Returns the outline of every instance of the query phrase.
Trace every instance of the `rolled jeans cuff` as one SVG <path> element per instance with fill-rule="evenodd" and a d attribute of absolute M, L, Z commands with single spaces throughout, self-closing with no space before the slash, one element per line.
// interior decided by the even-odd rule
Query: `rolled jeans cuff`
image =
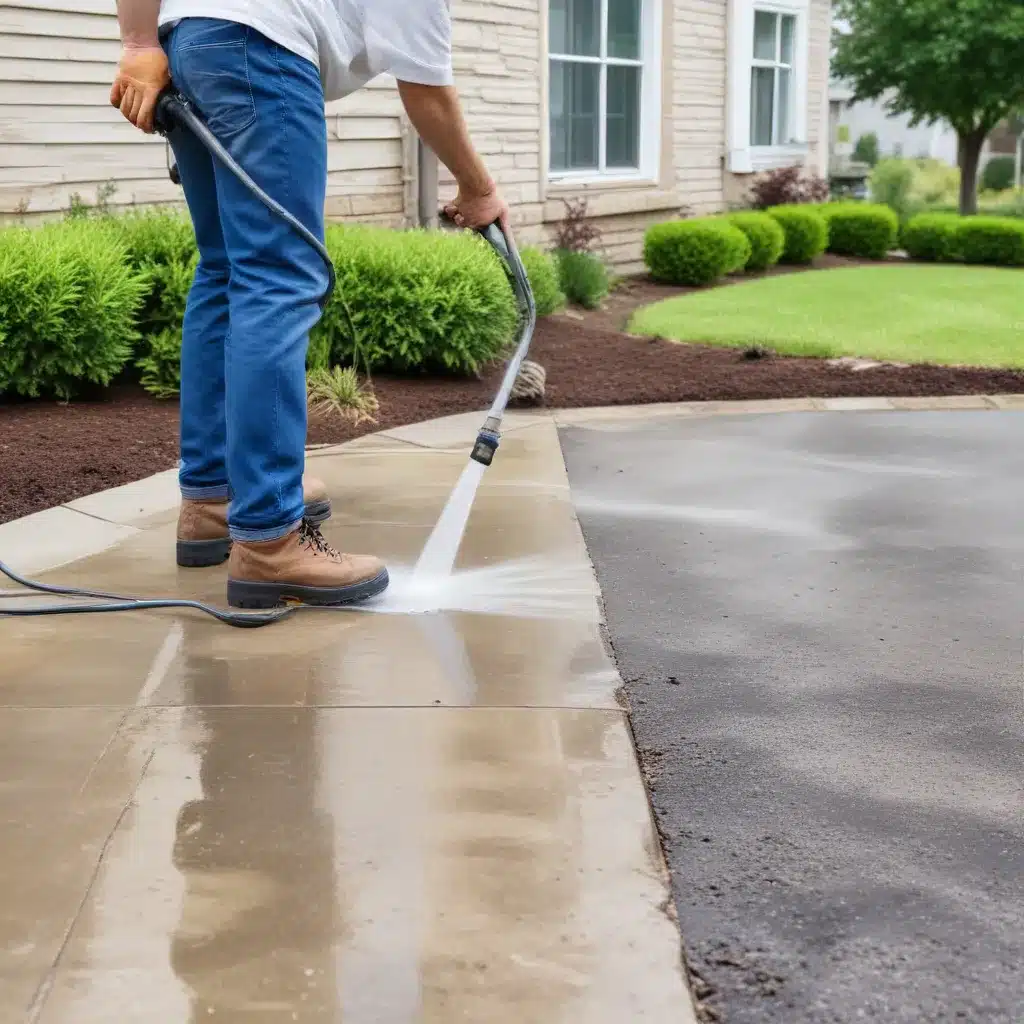
<path fill-rule="evenodd" d="M 247 530 L 234 527 L 230 528 L 231 540 L 246 543 L 255 543 L 272 541 L 280 539 L 297 530 L 302 522 L 302 517 L 285 527 Z"/>
<path fill-rule="evenodd" d="M 229 485 L 225 484 L 197 487 L 180 486 L 182 498 L 189 500 L 205 500 L 210 501 L 227 500 L 231 497 Z"/>

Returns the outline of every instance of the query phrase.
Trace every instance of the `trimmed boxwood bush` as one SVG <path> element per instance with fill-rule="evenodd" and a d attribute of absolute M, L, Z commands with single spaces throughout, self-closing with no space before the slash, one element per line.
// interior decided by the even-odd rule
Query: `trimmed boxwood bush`
<path fill-rule="evenodd" d="M 654 225 L 647 230 L 644 241 L 644 261 L 655 280 L 671 284 L 696 287 L 711 284 L 724 275 L 742 268 L 750 257 L 752 247 L 745 233 L 725 219 L 677 220 Z"/>
<path fill-rule="evenodd" d="M 483 239 L 471 232 L 405 231 L 353 226 L 330 226 L 326 243 L 337 272 L 337 289 L 313 333 L 316 346 L 327 346 L 331 363 L 391 372 L 432 371 L 473 374 L 508 350 L 518 322 L 518 313 L 508 277 L 498 257 Z"/>
<path fill-rule="evenodd" d="M 782 226 L 785 236 L 785 247 L 780 261 L 787 264 L 808 264 L 825 252 L 828 242 L 828 228 L 826 220 L 818 210 L 799 205 L 774 207 L 767 212 Z"/>
<path fill-rule="evenodd" d="M 566 297 L 560 288 L 558 270 L 552 256 L 534 247 L 528 247 L 521 250 L 520 254 L 533 292 L 539 317 L 549 316 L 565 305 Z"/>
<path fill-rule="evenodd" d="M 819 211 L 827 222 L 829 235 L 828 250 L 833 254 L 880 260 L 896 247 L 899 234 L 899 218 L 888 206 L 879 204 L 857 203 L 852 202 L 825 205 Z"/>
<path fill-rule="evenodd" d="M 1005 191 L 1013 188 L 1016 164 L 1014 156 L 1010 155 L 997 155 L 990 158 L 985 165 L 981 177 L 981 188 L 987 191 Z"/>
<path fill-rule="evenodd" d="M 570 301 L 587 309 L 597 309 L 610 290 L 610 281 L 608 271 L 601 259 L 592 253 L 572 250 L 562 250 L 555 253 L 561 289 Z"/>
<path fill-rule="evenodd" d="M 978 216 L 961 219 L 956 232 L 956 244 L 959 258 L 970 264 L 987 264 L 1001 266 L 1024 266 L 1024 223 L 1018 220 L 1003 218 Z"/>
<path fill-rule="evenodd" d="M 924 261 L 943 262 L 954 262 L 958 257 L 957 233 L 961 218 L 957 214 L 945 213 L 922 213 L 910 219 L 904 226 L 901 233 L 901 244 L 911 258 Z"/>
<path fill-rule="evenodd" d="M 745 234 L 751 247 L 751 252 L 745 266 L 746 271 L 763 271 L 778 263 L 785 245 L 785 234 L 780 224 L 767 213 L 757 212 L 743 212 L 731 215 L 728 219 L 731 224 Z"/>
<path fill-rule="evenodd" d="M 108 228 L 85 220 L 48 225 L 38 230 L 11 228 L 0 232 L 0 392 L 32 397 L 50 395 L 66 400 L 80 392 L 84 384 L 108 385 L 130 359 L 137 335 L 137 318 L 149 284 L 145 274 L 131 269 L 125 247 Z"/>

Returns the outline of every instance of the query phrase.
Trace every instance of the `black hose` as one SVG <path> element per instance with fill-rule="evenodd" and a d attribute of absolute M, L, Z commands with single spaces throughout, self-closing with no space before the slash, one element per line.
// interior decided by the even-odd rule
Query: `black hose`
<path fill-rule="evenodd" d="M 292 214 L 260 188 L 246 171 L 231 155 L 205 123 L 193 110 L 186 99 L 175 90 L 171 89 L 165 91 L 158 100 L 154 120 L 157 131 L 166 136 L 177 127 L 187 128 L 202 142 L 206 149 L 220 161 L 269 210 L 287 224 L 319 254 L 328 273 L 328 284 L 318 301 L 321 311 L 325 308 L 335 289 L 336 283 L 335 267 L 326 248 L 321 240 Z M 172 179 L 176 172 L 176 168 L 172 168 Z"/>

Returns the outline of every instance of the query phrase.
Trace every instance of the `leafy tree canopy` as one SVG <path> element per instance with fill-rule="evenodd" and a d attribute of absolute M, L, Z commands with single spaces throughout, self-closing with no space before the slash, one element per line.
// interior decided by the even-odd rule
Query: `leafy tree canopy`
<path fill-rule="evenodd" d="M 1024 2 L 1020 0 L 838 0 L 836 13 L 848 23 L 850 31 L 837 33 L 833 73 L 851 84 L 857 100 L 886 99 L 891 112 L 910 114 L 915 123 L 947 120 L 961 139 L 961 164 L 966 188 L 961 202 L 969 209 L 980 148 L 987 134 L 1004 118 L 1024 106 Z"/>

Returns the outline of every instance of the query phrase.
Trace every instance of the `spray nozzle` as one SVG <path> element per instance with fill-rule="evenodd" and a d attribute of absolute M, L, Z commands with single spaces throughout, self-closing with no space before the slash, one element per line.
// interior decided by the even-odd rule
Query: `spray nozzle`
<path fill-rule="evenodd" d="M 500 434 L 495 431 L 484 429 L 478 435 L 471 456 L 473 460 L 485 466 L 490 466 L 500 442 Z"/>

